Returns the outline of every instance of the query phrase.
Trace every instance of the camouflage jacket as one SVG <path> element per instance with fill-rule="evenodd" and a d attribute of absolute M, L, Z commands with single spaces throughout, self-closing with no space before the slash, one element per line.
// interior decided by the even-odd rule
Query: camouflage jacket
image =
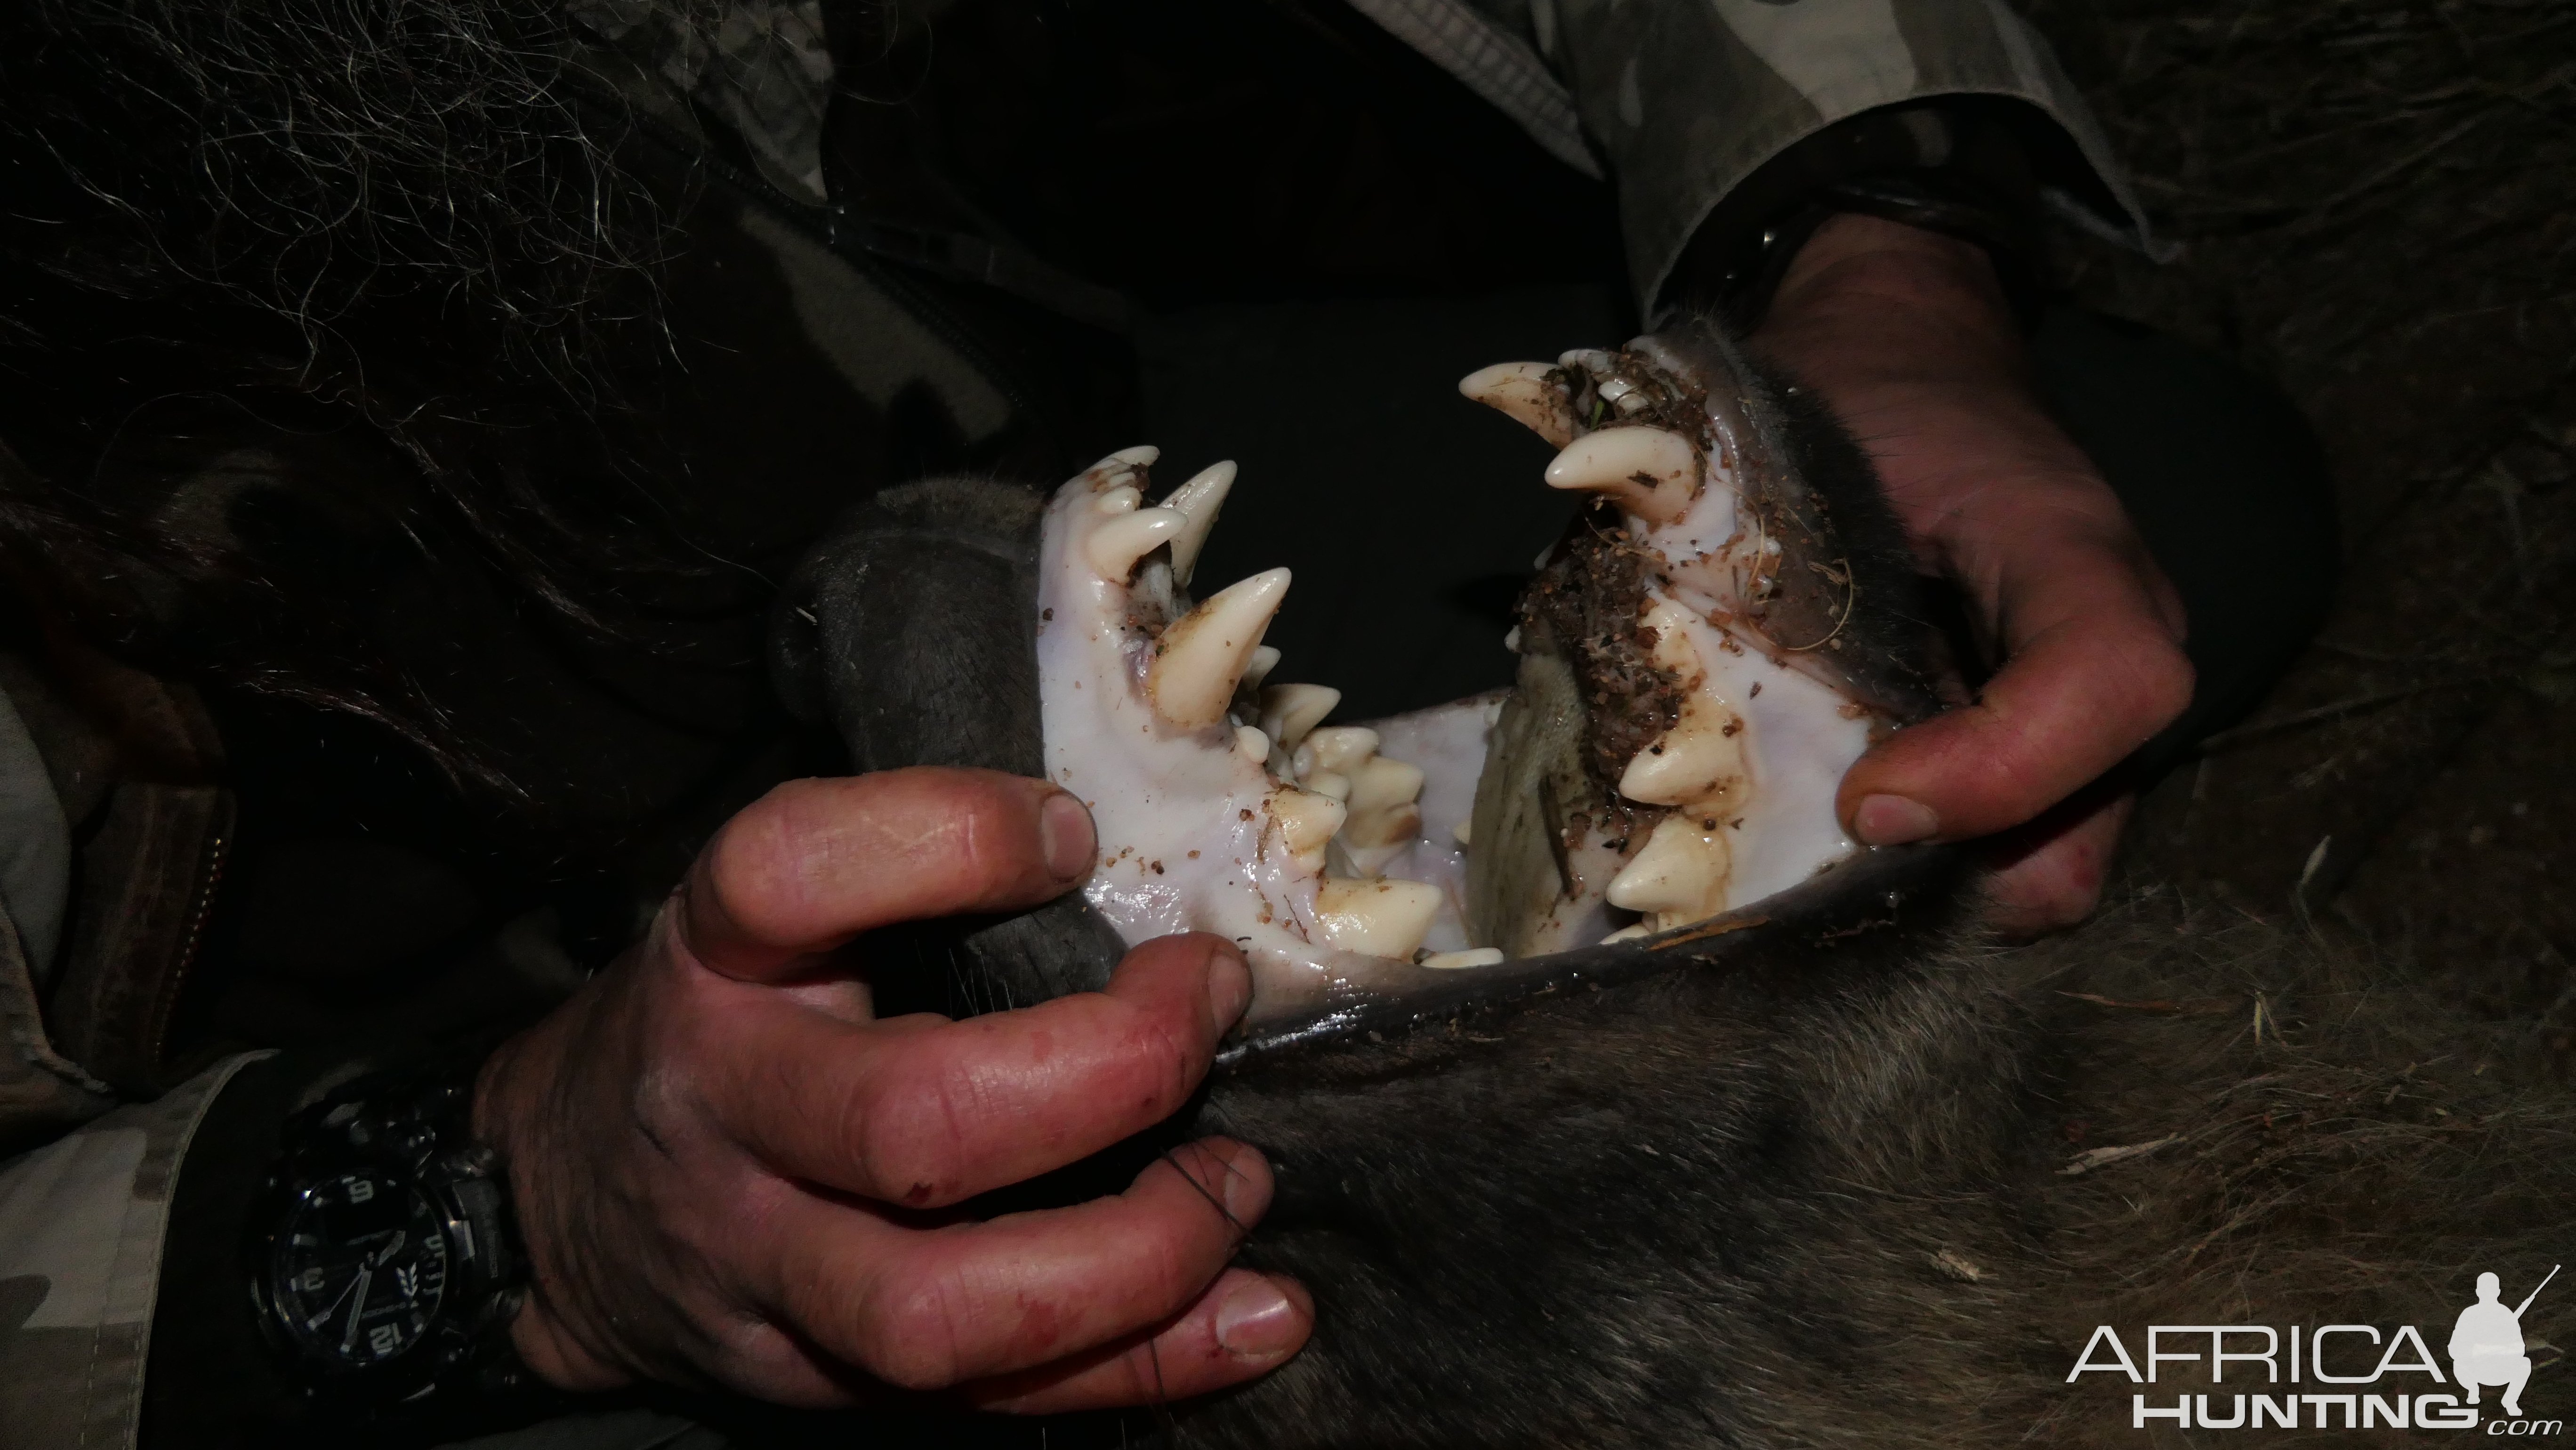
<path fill-rule="evenodd" d="M 234 826 L 222 741 L 188 692 L 108 663 L 38 630 L 0 647 L 0 1147 L 0 1279 L 0 1447 L 12 1450 L 126 1446 L 138 1437 L 174 1181 L 200 1119 L 256 1053 L 174 1054 L 171 1025 Z M 1629 281 L 1650 311 L 1696 228 L 1765 161 L 1840 119 L 1898 103 L 1953 94 L 2013 98 L 2053 121 L 2093 173 L 2060 197 L 2105 228 L 2138 236 L 2138 214 L 2097 130 L 2040 39 L 1996 0 L 1348 0 L 1352 7 L 1494 108 L 1569 172 L 1611 183 Z M 969 446 L 1020 436 L 1043 409 L 923 301 L 940 288 L 994 288 L 1093 319 L 1119 311 L 1118 299 L 996 243 L 898 238 L 939 280 L 921 284 L 742 202 L 721 245 L 776 273 L 795 346 L 830 390 L 815 415 L 890 416 L 924 388 Z M 740 0 L 712 38 L 671 25 L 653 0 L 576 0 L 571 9 L 599 40 L 598 71 L 693 146 L 726 150 L 791 210 L 835 205 L 825 113 L 836 82 L 816 0 Z M 578 979 L 559 952 L 504 931 L 495 953 L 521 981 Z"/>

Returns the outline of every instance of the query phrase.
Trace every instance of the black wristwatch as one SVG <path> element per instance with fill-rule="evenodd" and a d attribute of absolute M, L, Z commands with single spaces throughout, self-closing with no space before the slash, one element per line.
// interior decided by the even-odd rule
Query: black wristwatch
<path fill-rule="evenodd" d="M 498 1159 L 470 1136 L 471 1067 L 453 1067 L 369 1078 L 346 1086 L 289 1120 L 262 1208 L 252 1214 L 246 1268 L 257 1318 L 279 1363 L 309 1398 L 349 1411 L 512 1394 L 527 1378 L 508 1348 L 507 1329 L 524 1292 L 526 1271 Z"/>

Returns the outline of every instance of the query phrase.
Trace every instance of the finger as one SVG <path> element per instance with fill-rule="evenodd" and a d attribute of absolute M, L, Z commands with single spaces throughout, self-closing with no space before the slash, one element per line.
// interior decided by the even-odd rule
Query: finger
<path fill-rule="evenodd" d="M 1838 810 L 1856 837 L 1872 845 L 1980 837 L 2021 824 L 2100 776 L 2178 716 L 2191 700 L 2193 671 L 2162 614 L 2146 567 L 2106 544 L 2071 544 L 2046 551 L 2045 568 L 2008 586 L 2003 619 L 2009 657 L 1975 702 L 1894 734 L 1853 765 L 1839 789 Z"/>
<path fill-rule="evenodd" d="M 916 1390 L 940 1389 L 1078 1356 L 1172 1318 L 1200 1297 L 1271 1200 L 1272 1176 L 1257 1150 L 1229 1140 L 1211 1139 L 1179 1148 L 1143 1171 L 1125 1193 L 1080 1205 L 928 1230 L 909 1229 L 836 1200 L 805 1195 L 780 1208 L 770 1225 L 772 1258 L 760 1296 L 790 1325 L 824 1351 L 890 1384 Z"/>
<path fill-rule="evenodd" d="M 2070 927 L 2089 916 L 2100 897 L 2118 842 L 2136 802 L 2131 792 L 2102 799 L 2086 791 L 2024 827 L 1996 838 L 1995 868 L 1985 883 L 1989 903 L 1988 924 L 2008 938 L 2029 938 Z"/>
<path fill-rule="evenodd" d="M 1096 837 L 1081 802 L 1045 782 L 992 771 L 924 767 L 847 778 L 799 780 L 779 786 L 728 821 L 693 865 L 677 903 L 679 941 L 700 963 L 727 975 L 762 981 L 790 975 L 859 932 L 897 922 L 967 912 L 1015 910 L 1050 900 L 1087 875 Z"/>
<path fill-rule="evenodd" d="M 745 1005 L 702 1029 L 718 1036 L 704 1054 L 703 1099 L 723 1128 L 777 1171 L 864 1197 L 917 1209 L 945 1205 L 1076 1161 L 1162 1121 L 1180 1108 L 1205 1076 L 1216 1044 L 1240 1014 L 1250 994 L 1250 976 L 1233 944 L 1209 934 L 1187 934 L 1150 941 L 1129 954 L 1105 990 L 954 1022 L 924 1015 L 858 1026 L 772 998 Z"/>
<path fill-rule="evenodd" d="M 1206 1394 L 1266 1373 L 1293 1357 L 1311 1336 L 1315 1317 L 1311 1295 L 1295 1280 L 1231 1268 L 1173 1322 L 1139 1342 L 1120 1344 L 1053 1366 L 969 1387 L 966 1398 L 986 1409 L 1019 1414 L 1047 1414 L 1176 1401 Z"/>

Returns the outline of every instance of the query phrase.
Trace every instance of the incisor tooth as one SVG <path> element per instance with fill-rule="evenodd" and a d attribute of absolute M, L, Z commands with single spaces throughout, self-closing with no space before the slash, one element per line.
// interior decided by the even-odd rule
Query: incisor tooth
<path fill-rule="evenodd" d="M 1146 693 L 1157 716 L 1182 729 L 1202 729 L 1221 720 L 1261 636 L 1283 601 L 1292 576 L 1287 568 L 1277 568 L 1247 577 L 1203 602 L 1164 631 L 1146 678 Z"/>
<path fill-rule="evenodd" d="M 1670 523 L 1682 516 L 1699 484 L 1700 459 L 1687 438 L 1663 428 L 1630 425 L 1601 429 L 1574 440 L 1548 466 L 1543 477 L 1552 488 L 1601 492 L 1612 496 L 1623 510 L 1656 523 Z"/>
<path fill-rule="evenodd" d="M 1093 503 L 1094 512 L 1106 515 L 1119 515 L 1135 512 L 1141 505 L 1142 497 L 1141 490 L 1133 484 L 1122 484 L 1098 494 Z"/>
<path fill-rule="evenodd" d="M 1399 959 L 1408 958 L 1419 948 L 1441 906 L 1442 894 L 1436 886 L 1404 880 L 1325 880 L 1319 887 L 1317 902 L 1318 920 L 1327 941 L 1336 948 L 1366 955 Z"/>
<path fill-rule="evenodd" d="M 1157 507 L 1124 513 L 1093 528 L 1085 544 L 1087 558 L 1103 578 L 1115 583 L 1126 584 L 1142 556 L 1168 541 L 1175 541 L 1186 529 L 1189 520 L 1175 509 Z"/>
<path fill-rule="evenodd" d="M 1647 842 L 1611 882 L 1605 894 L 1611 905 L 1653 915 L 1657 930 L 1682 925 L 1714 915 L 1724 908 L 1731 869 L 1731 848 L 1722 826 L 1715 832 L 1703 830 L 1697 820 L 1676 813 L 1659 821 Z"/>
<path fill-rule="evenodd" d="M 1307 735 L 1339 702 L 1342 694 L 1334 688 L 1309 684 L 1294 683 L 1266 687 L 1261 692 L 1261 727 L 1283 748 L 1293 752 Z"/>
<path fill-rule="evenodd" d="M 1177 511 L 1186 518 L 1186 526 L 1171 540 L 1173 581 L 1184 586 L 1189 582 L 1197 559 L 1218 516 L 1221 507 L 1237 475 L 1237 464 L 1229 459 L 1213 465 L 1190 478 L 1163 500 L 1162 507 Z"/>
<path fill-rule="evenodd" d="M 1159 448 L 1154 445 L 1136 445 L 1113 452 L 1094 467 L 1119 466 L 1135 468 L 1148 468 L 1160 460 Z"/>
<path fill-rule="evenodd" d="M 1504 954 L 1498 948 L 1474 948 L 1433 954 L 1424 958 L 1418 965 L 1432 969 L 1460 969 L 1499 965 L 1504 959 Z"/>
<path fill-rule="evenodd" d="M 1265 762 L 1269 752 L 1270 744 L 1265 734 L 1255 726 L 1237 726 L 1236 743 L 1238 753 L 1248 760 L 1257 763 Z"/>
<path fill-rule="evenodd" d="M 1561 389 L 1546 379 L 1551 367 L 1544 363 L 1514 362 L 1492 365 L 1470 374 L 1458 384 L 1461 395 L 1501 412 L 1523 424 L 1560 449 L 1575 439 L 1577 424 L 1570 401 Z"/>
<path fill-rule="evenodd" d="M 1320 869 L 1324 849 L 1346 818 L 1345 808 L 1337 799 L 1285 784 L 1271 792 L 1267 798 L 1268 809 L 1279 824 L 1282 840 L 1292 856 L 1313 869 Z"/>

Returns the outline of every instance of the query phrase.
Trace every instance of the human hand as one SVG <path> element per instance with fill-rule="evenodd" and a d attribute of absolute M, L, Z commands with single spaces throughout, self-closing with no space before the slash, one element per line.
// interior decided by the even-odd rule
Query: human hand
<path fill-rule="evenodd" d="M 1972 244 L 1876 218 L 1842 214 L 1822 225 L 1794 259 L 1751 345 L 1823 396 L 1871 456 L 1922 563 L 1962 588 L 1984 647 L 1999 665 L 1972 703 L 1889 737 L 1850 769 L 1837 805 L 1854 836 L 1872 845 L 1994 837 L 1996 924 L 2017 935 L 2077 922 L 2091 909 L 2134 798 L 2096 782 L 2189 705 L 2194 674 L 2180 647 L 2186 624 L 2181 603 L 2099 473 L 2042 409 L 2028 381 L 2022 339 L 1983 250 Z"/>
<path fill-rule="evenodd" d="M 927 1014 L 880 1020 L 832 951 L 869 928 L 937 915 L 1021 909 L 1054 897 L 1087 875 L 1096 840 L 1081 804 L 1046 783 L 987 771 L 919 769 L 783 785 L 733 818 L 708 846 L 639 945 L 555 1013 L 496 1053 L 479 1080 L 474 1124 L 505 1159 L 533 1269 L 533 1289 L 511 1332 L 522 1359 L 548 1383 L 588 1391 L 643 1378 L 719 1386 L 806 1407 L 853 1403 L 879 1386 L 946 1391 L 985 1409 L 1045 1412 L 1189 1397 L 1262 1374 L 1295 1354 L 1311 1330 L 1312 1302 L 1295 1282 L 1226 1266 L 1272 1196 L 1270 1169 L 1256 1149 L 1211 1137 L 1164 1155 L 1114 1198 L 976 1222 L 943 1209 L 1093 1154 L 1165 1119 L 1185 1104 L 1250 995 L 1249 973 L 1231 943 L 1206 935 L 1167 936 L 1130 952 L 1106 989 L 958 1022 Z"/>

